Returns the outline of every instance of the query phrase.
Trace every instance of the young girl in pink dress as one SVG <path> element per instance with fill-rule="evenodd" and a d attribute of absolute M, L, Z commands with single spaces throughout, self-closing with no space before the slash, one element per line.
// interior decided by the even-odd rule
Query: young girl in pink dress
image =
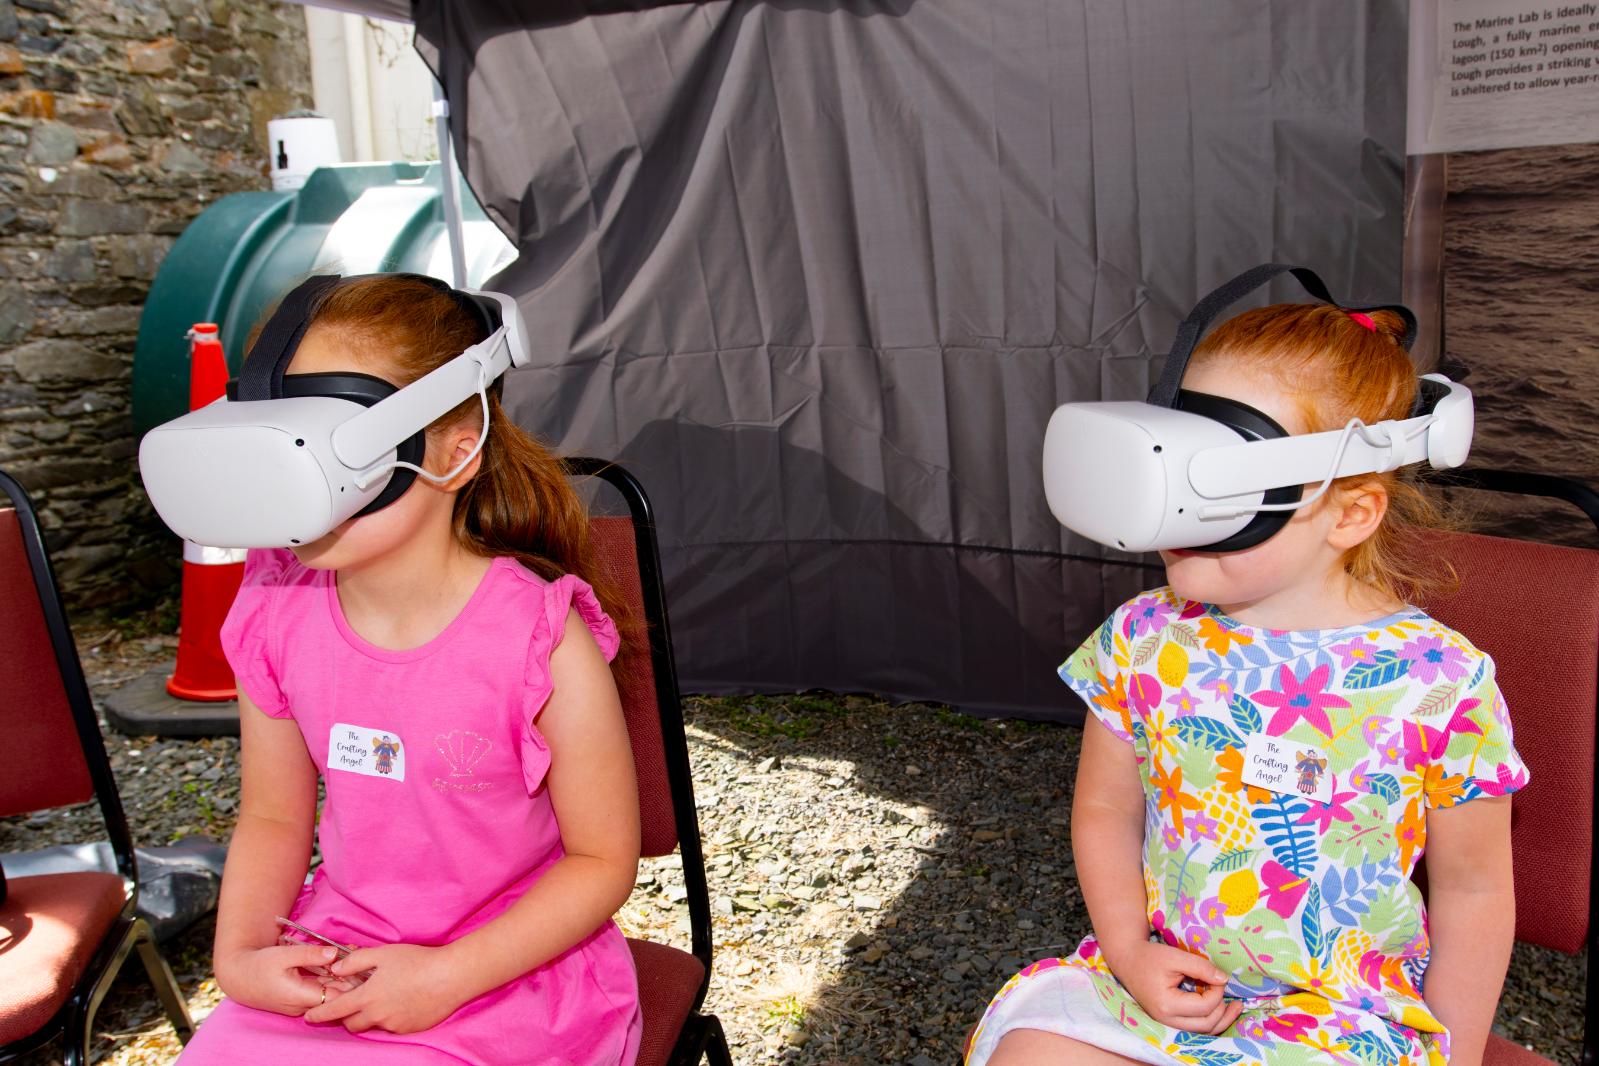
<path fill-rule="evenodd" d="M 298 1063 L 631 1064 L 642 1032 L 636 975 L 625 939 L 610 919 L 634 885 L 639 848 L 637 801 L 628 738 L 608 663 L 618 651 L 618 630 L 596 590 L 586 516 L 555 459 L 504 418 L 491 391 L 486 437 L 477 394 L 428 427 L 424 467 L 438 476 L 465 466 L 441 485 L 419 477 L 397 501 L 293 550 L 253 550 L 222 640 L 239 682 L 243 777 L 240 812 L 223 883 L 213 965 L 225 999 L 183 1053 L 183 1066 Z M 403 275 L 340 282 L 315 309 L 288 373 L 359 372 L 407 385 L 483 338 L 483 328 L 446 289 Z M 339 960 L 333 948 L 280 937 L 279 915 L 356 949 Z M 323 861 L 306 882 L 315 829 Z M 318 821 L 318 777 L 328 796 Z"/>
<path fill-rule="evenodd" d="M 1509 795 L 1528 782 L 1489 656 L 1406 600 L 1427 576 L 1401 542 L 1420 528 L 1427 509 L 1415 486 L 1391 472 L 1344 477 L 1262 543 L 1233 552 L 1162 551 L 1168 584 L 1124 603 L 1059 669 L 1089 706 L 1073 799 L 1072 845 L 1092 932 L 1070 957 L 1038 960 L 999 989 L 967 1045 L 966 1066 L 1178 1066 L 1480 1066 L 1510 954 L 1514 925 Z M 1335 306 L 1288 304 L 1246 312 L 1218 326 L 1194 352 L 1182 388 L 1247 405 L 1293 435 L 1409 417 L 1418 382 L 1393 311 L 1348 312 Z M 1410 877 L 1425 849 L 1429 887 L 1426 899 Z M 1277 758 L 1282 776 L 1259 776 Z"/>

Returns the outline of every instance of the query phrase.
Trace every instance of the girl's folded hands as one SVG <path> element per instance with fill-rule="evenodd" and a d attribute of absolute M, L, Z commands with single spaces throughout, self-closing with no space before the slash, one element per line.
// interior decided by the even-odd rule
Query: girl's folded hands
<path fill-rule="evenodd" d="M 1211 1035 L 1220 1034 L 1235 1022 L 1243 1007 L 1242 1000 L 1225 1000 L 1222 995 L 1229 976 L 1204 957 L 1157 941 L 1142 940 L 1123 945 L 1111 967 L 1121 983 L 1155 1021 L 1175 1029 Z M 1182 988 L 1184 980 L 1192 983 L 1193 992 Z"/>
<path fill-rule="evenodd" d="M 225 957 L 218 956 L 215 963 L 218 983 L 228 997 L 247 1006 L 291 1016 L 300 1016 L 323 1000 L 323 986 L 315 971 L 329 966 L 337 956 L 335 949 L 318 945 L 296 944 L 276 944 L 268 947 L 235 951 Z"/>
<path fill-rule="evenodd" d="M 446 947 L 393 944 L 355 950 L 330 967 L 335 977 L 324 982 L 326 1001 L 305 1012 L 305 1020 L 314 1023 L 339 1023 L 352 1033 L 375 1028 L 394 1033 L 409 1033 L 428 1029 L 445 1019 L 475 994 L 462 972 L 457 953 Z"/>

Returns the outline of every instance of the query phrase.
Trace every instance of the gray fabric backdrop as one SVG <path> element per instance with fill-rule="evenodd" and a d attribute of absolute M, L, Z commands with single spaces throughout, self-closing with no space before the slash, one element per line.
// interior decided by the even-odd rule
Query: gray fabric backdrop
<path fill-rule="evenodd" d="M 1048 514 L 1038 476 L 1043 427 L 1058 402 L 1142 397 L 1179 319 L 1199 295 L 1239 270 L 1268 259 L 1312 265 L 1349 300 L 1399 296 L 1406 34 L 1404 0 L 1208 0 L 902 0 L 872 4 L 793 0 L 637 6 L 421 0 L 414 8 L 420 49 L 446 85 L 459 157 L 473 189 L 522 254 L 495 283 L 518 296 L 537 338 L 537 365 L 511 374 L 506 396 L 518 421 L 568 452 L 617 458 L 639 475 L 657 504 L 680 672 L 687 691 L 859 690 L 1039 716 L 1076 714 L 1053 668 L 1115 603 L 1159 575 L 1066 532 Z"/>

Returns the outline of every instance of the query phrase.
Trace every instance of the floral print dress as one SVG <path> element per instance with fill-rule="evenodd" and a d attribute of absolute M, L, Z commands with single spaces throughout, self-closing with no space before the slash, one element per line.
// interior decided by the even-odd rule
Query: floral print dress
<path fill-rule="evenodd" d="M 1489 656 L 1416 607 L 1361 625 L 1329 630 L 1279 631 L 1252 627 L 1163 587 L 1124 604 L 1059 670 L 1108 730 L 1134 747 L 1147 803 L 1143 875 L 1151 934 L 1207 957 L 1232 975 L 1225 994 L 1246 1002 L 1238 1021 L 1219 1037 L 1186 1033 L 1153 1021 L 1107 970 L 1090 935 L 1070 958 L 1036 961 L 999 990 L 967 1046 L 968 1066 L 983 1064 L 1006 1031 L 1025 1027 L 1063 1034 L 1143 1062 L 1235 1066 L 1337 1063 L 1406 1066 L 1447 1062 L 1448 1034 L 1422 998 L 1429 944 L 1423 896 L 1409 878 L 1425 846 L 1427 810 L 1513 792 L 1527 782 Z M 1257 785 L 1245 762 L 1265 737 L 1301 761 L 1277 792 Z"/>

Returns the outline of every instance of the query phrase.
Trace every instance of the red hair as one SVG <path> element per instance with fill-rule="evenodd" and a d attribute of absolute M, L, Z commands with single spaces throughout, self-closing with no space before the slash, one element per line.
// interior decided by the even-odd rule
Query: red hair
<path fill-rule="evenodd" d="M 1410 416 L 1418 385 L 1418 374 L 1403 343 L 1406 323 L 1392 311 L 1363 312 L 1371 328 L 1342 309 L 1324 304 L 1279 304 L 1238 314 L 1213 330 L 1194 351 L 1189 365 L 1224 362 L 1268 374 L 1295 402 L 1306 433 L 1341 429 L 1354 417 L 1367 424 Z M 1446 588 L 1454 578 L 1408 548 L 1418 533 L 1445 525 L 1437 508 L 1408 470 L 1350 476 L 1336 481 L 1331 492 L 1375 484 L 1387 491 L 1388 507 L 1380 526 L 1368 539 L 1344 553 L 1344 571 L 1395 599 L 1409 601 Z"/>

